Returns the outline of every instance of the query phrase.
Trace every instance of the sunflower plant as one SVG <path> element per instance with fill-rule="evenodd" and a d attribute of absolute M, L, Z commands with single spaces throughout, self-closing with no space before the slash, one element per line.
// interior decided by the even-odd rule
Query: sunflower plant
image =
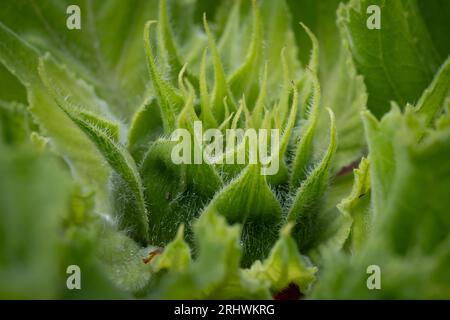
<path fill-rule="evenodd" d="M 75 1 L 82 14 L 81 30 L 67 30 L 62 22 L 68 3 L 52 1 L 35 2 L 6 0 L 0 14 L 0 125 L 1 219 L 0 286 L 13 297 L 87 298 L 269 299 L 296 287 L 295 298 L 448 298 L 450 248 L 448 203 L 450 135 L 449 127 L 450 50 L 438 29 L 446 25 L 429 15 L 440 13 L 436 1 L 426 5 L 415 1 L 374 1 L 384 14 L 380 31 L 365 27 L 367 0 L 331 1 L 327 5 L 305 1 L 220 1 L 210 4 L 203 1 Z M 250 162 L 250 138 L 237 139 L 236 149 L 220 149 L 216 157 L 236 159 L 241 151 L 244 161 L 196 162 L 192 157 L 210 144 L 196 136 L 195 122 L 226 136 L 227 143 L 236 137 L 225 134 L 231 130 L 276 130 L 280 139 L 268 138 L 269 161 L 278 163 L 276 173 L 265 175 L 262 157 Z M 177 129 L 189 133 L 189 161 L 177 164 L 173 159 Z M 83 290 L 65 289 L 66 266 L 78 265 L 82 273 Z M 370 265 L 381 267 L 383 288 L 369 291 L 366 280 Z"/>

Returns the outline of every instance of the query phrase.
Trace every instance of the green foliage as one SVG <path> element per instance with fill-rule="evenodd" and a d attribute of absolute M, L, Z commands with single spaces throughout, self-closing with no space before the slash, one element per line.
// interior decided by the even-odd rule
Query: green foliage
<path fill-rule="evenodd" d="M 424 111 L 423 101 L 428 101 L 434 106 L 429 108 L 439 115 L 440 111 L 434 102 L 441 102 L 447 93 L 437 89 L 440 83 L 449 81 L 444 72 L 440 72 L 424 93 L 416 107 L 408 106 L 403 114 L 396 106 L 379 121 L 368 111 L 362 115 L 369 144 L 370 180 L 368 174 L 368 162 L 364 160 L 356 174 L 354 190 L 351 195 L 340 204 L 340 209 L 350 214 L 354 220 L 351 232 L 351 248 L 355 253 L 352 257 L 344 253 L 328 253 L 325 257 L 325 264 L 323 280 L 316 289 L 315 296 L 321 298 L 333 297 L 342 298 L 350 297 L 395 299 L 402 298 L 448 298 L 449 289 L 445 273 L 440 272 L 449 267 L 449 221 L 446 207 L 449 205 L 445 189 L 449 184 L 450 171 L 448 166 L 449 136 L 448 126 L 441 129 L 426 128 L 429 120 L 435 117 Z M 365 267 L 373 264 L 379 265 L 383 273 L 382 290 L 369 291 L 365 286 Z"/>
<path fill-rule="evenodd" d="M 68 183 L 68 177 L 59 170 L 55 170 L 55 164 L 54 159 L 38 157 L 28 148 L 17 148 L 2 146 L 0 154 L 1 186 L 1 247 L 0 267 L 2 275 L 1 280 L 2 298 L 27 298 L 38 297 L 49 298 L 54 296 L 57 282 L 58 260 L 57 234 L 51 231 L 56 229 L 69 196 Z M 23 226 L 27 226 L 25 231 Z M 33 287 L 28 286 L 33 283 Z M 27 195 L 24 199 L 23 195 Z"/>
<path fill-rule="evenodd" d="M 422 17 L 416 0 L 411 1 L 407 0 L 393 1 L 378 0 L 378 1 L 354 0 L 345 5 L 341 5 L 338 14 L 338 21 L 346 37 L 351 44 L 350 48 L 358 71 L 365 76 L 365 82 L 371 94 L 368 103 L 368 107 L 378 118 L 389 110 L 389 101 L 394 101 L 403 106 L 407 103 L 413 103 L 417 100 L 432 78 L 443 58 L 437 52 Z M 365 26 L 367 17 L 366 8 L 370 5 L 378 5 L 382 11 L 382 27 L 378 30 L 372 30 L 360 26 Z"/>
<path fill-rule="evenodd" d="M 3 0 L 0 15 L 0 290 L 5 298 L 70 298 L 270 299 L 287 287 L 297 286 L 303 296 L 321 298 L 448 298 L 450 249 L 448 204 L 450 132 L 450 66 L 446 17 L 448 1 L 384 0 L 328 1 L 213 1 L 70 1 L 82 9 L 82 30 L 66 30 L 63 17 L 69 1 Z M 237 139 L 226 135 L 228 129 L 279 129 L 280 142 L 268 137 L 269 160 L 279 162 L 279 170 L 273 175 L 265 175 L 261 154 L 252 164 L 250 138 L 245 135 L 234 150 L 226 150 L 217 158 L 224 160 L 244 152 L 244 163 L 197 163 L 193 154 L 209 146 L 195 132 L 194 121 L 201 121 L 204 129 L 216 129 L 225 135 L 224 143 Z M 190 133 L 190 163 L 175 164 L 171 156 L 177 144 L 172 135 L 178 128 Z M 83 291 L 72 291 L 65 288 L 66 266 L 74 264 L 82 268 Z M 382 269 L 382 290 L 368 290 L 366 268 L 374 263 Z M 381 7 L 381 30 L 366 28 L 367 6 L 372 3 Z"/>

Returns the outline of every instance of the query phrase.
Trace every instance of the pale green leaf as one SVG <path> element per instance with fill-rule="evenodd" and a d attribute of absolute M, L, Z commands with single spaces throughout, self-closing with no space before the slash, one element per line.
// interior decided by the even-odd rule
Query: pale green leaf
<path fill-rule="evenodd" d="M 296 192 L 295 196 L 287 216 L 287 221 L 291 221 L 295 224 L 293 235 L 298 243 L 300 250 L 307 250 L 312 248 L 319 243 L 317 242 L 324 230 L 324 226 L 325 222 L 321 220 L 320 211 L 324 196 L 329 184 L 331 163 L 336 150 L 337 142 L 334 113 L 328 108 L 331 122 L 330 127 L 330 139 L 328 148 L 322 159 L 308 175 Z"/>
<path fill-rule="evenodd" d="M 270 283 L 270 287 L 274 292 L 278 292 L 287 287 L 292 283 L 298 285 L 302 293 L 307 293 L 312 283 L 315 279 L 315 275 L 317 268 L 311 265 L 307 258 L 303 257 L 299 252 L 296 244 L 290 233 L 293 225 L 286 225 L 281 231 L 280 237 L 273 247 L 267 259 L 262 262 L 257 260 L 248 270 L 244 270 L 250 277 L 254 277 L 262 281 L 266 281 Z"/>
<path fill-rule="evenodd" d="M 316 76 L 312 73 L 310 73 L 313 83 L 313 87 L 314 89 L 311 107 L 309 112 L 308 121 L 306 122 L 304 130 L 297 145 L 295 153 L 295 158 L 292 165 L 292 171 L 290 181 L 292 188 L 298 188 L 306 177 L 308 169 L 313 159 L 313 141 L 317 123 L 321 98 L 320 85 Z"/>
<path fill-rule="evenodd" d="M 130 229 L 129 232 L 135 240 L 145 244 L 148 239 L 148 222 L 147 211 L 145 205 L 141 180 L 135 163 L 131 156 L 121 144 L 114 138 L 115 126 L 107 120 L 98 118 L 91 114 L 85 112 L 71 102 L 70 97 L 55 81 L 47 71 L 48 60 L 40 59 L 39 68 L 39 73 L 46 87 L 49 91 L 56 103 L 63 111 L 86 135 L 98 149 L 103 156 L 117 175 L 118 180 L 112 180 L 117 184 L 112 186 L 113 190 L 113 194 L 117 195 L 121 194 L 120 201 L 127 200 L 126 204 L 132 207 L 132 209 L 124 207 L 122 203 L 115 202 L 120 225 L 124 230 Z M 123 183 L 118 181 L 123 179 Z"/>
<path fill-rule="evenodd" d="M 425 116 L 425 126 L 429 126 L 432 121 L 439 113 L 443 106 L 445 99 L 450 96 L 450 58 L 448 58 L 437 73 L 433 81 L 429 86 L 423 93 L 421 97 L 416 105 L 417 113 Z"/>
<path fill-rule="evenodd" d="M 129 128 L 128 137 L 128 149 L 131 154 L 137 163 L 141 162 L 145 154 L 150 146 L 151 142 L 156 140 L 163 133 L 161 119 L 159 112 L 158 106 L 155 99 L 150 98 L 149 101 L 145 101 L 137 111 L 133 117 Z"/>
<path fill-rule="evenodd" d="M 66 205 L 69 198 L 69 178 L 55 160 L 47 155 L 39 156 L 28 146 L 19 148 L 7 147 L 0 143 L 0 216 L 0 232 L 2 240 L 0 244 L 0 297 L 11 299 L 56 298 L 58 291 L 58 261 L 59 257 L 58 248 L 58 225 L 66 209 Z"/>
<path fill-rule="evenodd" d="M 354 183 L 350 194 L 337 205 L 338 208 L 343 214 L 351 219 L 351 227 L 349 245 L 351 249 L 356 251 L 359 250 L 371 231 L 370 229 L 372 224 L 372 211 L 370 205 L 370 200 L 371 198 L 369 162 L 366 158 L 363 158 L 360 163 L 358 169 L 354 169 Z"/>
<path fill-rule="evenodd" d="M 39 77 L 37 68 L 38 64 L 38 53 L 36 49 L 20 38 L 9 29 L 0 23 L 0 38 L 2 39 L 0 47 L 0 61 L 26 86 L 28 93 L 28 99 L 31 113 L 43 133 L 52 137 L 52 141 L 57 152 L 67 158 L 75 174 L 88 183 L 95 185 L 99 188 L 99 197 L 104 200 L 106 192 L 105 188 L 108 172 L 104 165 L 100 155 L 88 138 L 83 135 L 80 130 L 58 107 L 46 91 Z M 87 91 L 74 84 L 75 80 L 66 74 L 73 81 L 70 85 L 75 92 Z M 75 88 L 80 88 L 81 91 L 75 90 Z"/>
<path fill-rule="evenodd" d="M 183 103 L 183 99 L 174 87 L 169 82 L 164 79 L 155 62 L 155 57 L 150 40 L 150 29 L 152 25 L 156 23 L 156 21 L 150 21 L 146 23 L 144 30 L 144 41 L 147 59 L 148 68 L 153 85 L 156 92 L 156 95 L 160 109 L 165 133 L 170 134 L 175 128 L 175 123 L 176 113 L 181 107 Z"/>

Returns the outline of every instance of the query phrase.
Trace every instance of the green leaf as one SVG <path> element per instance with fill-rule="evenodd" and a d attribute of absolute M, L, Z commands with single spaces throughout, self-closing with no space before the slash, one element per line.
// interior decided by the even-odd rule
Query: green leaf
<path fill-rule="evenodd" d="M 419 144 L 412 138 L 411 128 L 402 127 L 394 140 L 395 160 L 395 173 L 393 177 L 391 190 L 385 206 L 386 210 L 381 217 L 379 228 L 373 230 L 375 234 L 382 227 L 388 235 L 389 246 L 399 254 L 403 254 L 414 247 L 419 249 L 426 253 L 431 252 L 447 239 L 450 228 L 450 220 L 447 213 L 449 204 L 445 196 L 445 186 L 449 184 L 450 174 L 450 169 L 447 159 L 449 154 L 450 138 L 450 131 L 446 129 L 433 132 Z"/>
<path fill-rule="evenodd" d="M 167 0 L 160 0 L 159 3 L 158 16 L 159 20 L 158 27 L 158 47 L 161 52 L 161 55 L 164 59 L 165 64 L 169 66 L 168 75 L 171 80 L 175 81 L 182 68 L 184 63 L 182 61 L 179 54 L 179 50 L 171 29 L 169 21 L 168 8 Z M 195 87 L 198 87 L 198 79 L 194 76 L 188 72 L 187 77 Z M 189 16 L 187 18 L 183 17 L 184 19 L 189 20 Z"/>
<path fill-rule="evenodd" d="M 300 22 L 301 27 L 303 28 L 305 32 L 308 36 L 312 46 L 309 59 L 309 63 L 307 67 L 305 72 L 297 83 L 300 93 L 300 100 L 301 112 L 298 118 L 301 119 L 307 118 L 308 106 L 309 101 L 312 105 L 314 102 L 313 97 L 315 90 L 315 84 L 319 80 L 314 78 L 318 76 L 319 49 L 319 44 L 317 39 L 315 36 L 307 26 Z"/>
<path fill-rule="evenodd" d="M 156 248 L 152 247 L 143 248 L 130 238 L 124 234 L 116 231 L 107 226 L 100 234 L 96 248 L 96 255 L 102 265 L 103 271 L 110 282 L 114 284 L 119 289 L 125 292 L 137 295 L 142 294 L 152 279 L 151 267 L 144 262 L 145 258 Z"/>
<path fill-rule="evenodd" d="M 30 140 L 32 144 L 36 147 L 39 152 L 43 152 L 46 148 L 48 145 L 49 139 L 44 137 L 44 136 L 39 135 L 37 132 L 33 131 L 30 136 Z"/>
<path fill-rule="evenodd" d="M 212 166 L 206 163 L 198 164 L 175 164 L 172 160 L 172 154 L 177 146 L 176 142 L 163 139 L 159 139 L 152 144 L 147 153 L 139 170 L 142 177 L 145 190 L 145 197 L 148 209 L 151 213 L 150 220 L 150 236 L 153 244 L 165 245 L 174 237 L 179 227 L 183 222 L 189 229 L 194 218 L 198 216 L 204 204 L 208 202 L 222 185 L 222 181 Z M 187 229 L 189 236 L 191 231 Z"/>
<path fill-rule="evenodd" d="M 59 289 L 58 299 L 110 299 L 129 298 L 129 293 L 117 287 L 121 280 L 121 276 L 110 280 L 107 274 L 109 266 L 103 265 L 99 258 L 108 254 L 101 249 L 105 249 L 103 241 L 107 241 L 111 237 L 103 236 L 109 232 L 115 232 L 111 228 L 95 211 L 95 199 L 93 190 L 88 190 L 80 185 L 76 184 L 72 187 L 70 200 L 58 227 L 54 232 L 58 233 L 59 260 L 60 278 L 58 285 Z M 82 290 L 71 290 L 66 286 L 61 287 L 61 282 L 64 283 L 67 278 L 67 267 L 73 265 L 79 266 L 81 273 L 81 280 Z M 114 252 L 116 255 L 118 250 L 113 247 Z M 102 250 L 100 255 L 96 250 Z M 83 272 L 83 270 L 89 270 L 89 272 Z"/>
<path fill-rule="evenodd" d="M 159 20 L 158 27 L 158 46 L 161 51 L 162 55 L 166 61 L 164 62 L 170 66 L 169 75 L 173 82 L 177 77 L 183 65 L 179 56 L 178 49 L 173 36 L 169 23 L 168 11 L 167 4 L 167 0 L 160 0 L 159 3 L 158 16 Z"/>
<path fill-rule="evenodd" d="M 235 1 L 231 7 L 222 3 L 217 14 L 216 19 L 217 23 L 216 27 L 217 31 L 217 35 L 220 35 L 220 39 L 218 39 L 218 49 L 221 54 L 224 69 L 229 70 L 235 70 L 240 67 L 240 63 L 245 60 L 248 49 L 245 45 L 240 48 L 238 48 L 233 44 L 244 38 L 248 40 L 244 43 L 250 43 L 251 39 L 252 31 L 249 30 L 249 25 L 247 17 L 243 17 L 246 7 L 250 2 L 243 4 L 242 1 Z M 241 32 L 239 31 L 245 28 L 245 32 Z M 207 17 L 215 17 L 208 15 L 207 13 Z"/>
<path fill-rule="evenodd" d="M 26 103 L 26 92 L 25 88 L 19 80 L 0 63 L 0 88 L 8 88 L 8 90 L 2 90 L 0 93 L 0 100 L 10 102 L 11 101 L 22 103 Z"/>
<path fill-rule="evenodd" d="M 308 61 L 312 47 L 309 43 L 309 36 L 298 27 L 298 23 L 301 22 L 310 28 L 318 40 L 320 48 L 319 65 L 318 63 L 320 79 L 325 83 L 336 63 L 336 53 L 340 51 L 341 41 L 336 23 L 336 10 L 341 0 L 329 0 L 326 2 L 311 0 L 304 0 L 300 1 L 294 0 L 287 0 L 286 2 L 289 6 L 292 17 L 292 30 L 294 31 L 300 57 L 301 61 Z"/>
<path fill-rule="evenodd" d="M 49 51 L 60 61 L 67 65 L 78 77 L 87 81 L 92 84 L 101 99 L 107 102 L 110 109 L 119 117 L 129 117 L 140 103 L 148 81 L 146 70 L 142 38 L 142 27 L 147 20 L 155 18 L 157 11 L 157 1 L 133 0 L 126 3 L 119 0 L 114 0 L 103 3 L 82 0 L 42 1 L 30 4 L 28 0 L 5 0 L 2 4 L 1 21 L 23 39 L 34 46 L 41 55 Z M 81 13 L 81 30 L 68 30 L 65 23 L 66 16 L 66 10 L 69 5 L 79 5 Z"/>
<path fill-rule="evenodd" d="M 37 58 L 38 54 L 36 50 L 21 39 L 3 24 L 0 21 L 0 38 L 2 39 L 1 46 L 1 55 L 0 57 L 1 61 L 11 73 L 17 77 L 25 86 L 29 86 L 33 82 L 37 81 Z"/>
<path fill-rule="evenodd" d="M 310 74 L 312 78 L 314 91 L 310 111 L 307 122 L 304 129 L 304 132 L 301 136 L 295 152 L 295 158 L 292 165 L 292 170 L 290 182 L 292 188 L 298 188 L 306 177 L 308 169 L 313 159 L 313 140 L 317 123 L 319 111 L 321 95 L 320 90 L 320 85 L 316 76 L 311 72 Z"/>
<path fill-rule="evenodd" d="M 277 237 L 277 227 L 281 220 L 281 208 L 279 202 L 267 184 L 265 177 L 261 171 L 261 166 L 249 164 L 246 168 L 236 179 L 231 182 L 222 190 L 216 194 L 202 214 L 204 214 L 212 210 L 216 211 L 225 217 L 229 223 L 243 223 L 243 232 L 242 236 L 244 248 L 244 259 L 243 264 L 248 265 L 256 259 L 261 259 L 265 257 Z M 232 203 L 229 199 L 233 199 Z"/>
<path fill-rule="evenodd" d="M 373 203 L 374 215 L 382 214 L 385 210 L 384 205 L 391 189 L 393 177 L 395 173 L 394 151 L 392 137 L 398 126 L 399 121 L 401 121 L 401 111 L 395 106 L 380 122 L 368 111 L 362 113 L 367 142 L 369 147 L 370 173 L 371 179 L 371 196 Z"/>
<path fill-rule="evenodd" d="M 425 126 L 429 126 L 434 118 L 438 115 L 443 105 L 446 98 L 450 96 L 450 58 L 448 58 L 435 76 L 434 80 L 424 92 L 418 102 L 416 106 L 417 113 L 425 116 Z"/>
<path fill-rule="evenodd" d="M 259 77 L 261 62 L 262 43 L 263 39 L 260 13 L 255 1 L 253 1 L 253 21 L 251 41 L 246 58 L 243 64 L 230 76 L 229 81 L 230 89 L 235 97 L 241 97 L 245 94 L 247 100 L 250 105 L 253 105 L 257 97 L 259 88 L 258 87 L 258 81 L 254 81 Z"/>
<path fill-rule="evenodd" d="M 444 103 L 445 107 L 442 116 L 439 117 L 436 122 L 436 127 L 438 130 L 442 130 L 449 127 L 450 125 L 450 116 L 449 112 L 450 106 L 450 98 L 445 100 L 447 101 Z"/>
<path fill-rule="evenodd" d="M 264 66 L 264 69 L 260 83 L 260 91 L 259 93 L 253 109 L 252 112 L 252 123 L 254 124 L 255 128 L 255 129 L 259 129 L 262 123 L 264 116 L 266 113 L 264 108 L 264 104 L 267 98 L 267 87 L 268 69 L 267 62 Z"/>
<path fill-rule="evenodd" d="M 339 138 L 339 142 L 334 160 L 333 167 L 335 173 L 354 162 L 359 160 L 366 150 L 366 142 L 364 138 L 364 130 L 360 115 L 360 113 L 366 109 L 368 95 L 362 76 L 358 75 L 354 64 L 351 57 L 348 43 L 344 39 L 344 43 L 340 50 L 338 58 L 332 70 L 323 81 L 323 105 L 330 106 L 336 116 L 336 125 Z M 316 142 L 319 146 L 326 141 L 325 129 L 328 125 L 326 114 L 322 113 L 319 117 Z"/>
<path fill-rule="evenodd" d="M 155 64 L 155 58 L 150 41 L 150 29 L 152 25 L 156 23 L 156 21 L 148 21 L 145 26 L 144 31 L 144 41 L 147 59 L 148 68 L 153 85 L 156 92 L 156 95 L 160 109 L 165 133 L 170 134 L 175 128 L 176 111 L 180 109 L 183 103 L 183 99 L 174 87 L 169 82 L 165 80 Z"/>
<path fill-rule="evenodd" d="M 0 293 L 1 298 L 15 299 L 52 298 L 57 297 L 59 284 L 58 263 L 59 223 L 66 209 L 66 205 L 69 198 L 69 180 L 67 175 L 53 157 L 46 155 L 40 156 L 27 146 L 15 147 L 7 147 L 0 143 L 0 213 L 0 285 L 2 289 Z"/>
<path fill-rule="evenodd" d="M 268 87 L 271 92 L 279 92 L 279 85 L 282 78 L 283 80 L 283 72 L 279 65 L 279 59 L 282 49 L 285 48 L 285 53 L 287 64 L 289 68 L 289 75 L 290 79 L 297 79 L 301 68 L 300 64 L 297 58 L 298 54 L 298 50 L 295 41 L 295 36 L 290 26 L 292 19 L 288 7 L 284 1 L 278 1 L 264 0 L 260 2 L 262 20 L 264 23 L 264 40 L 267 45 L 266 48 L 265 58 L 268 63 L 269 78 L 268 79 Z"/>
<path fill-rule="evenodd" d="M 352 189 L 349 195 L 340 202 L 337 207 L 343 214 L 351 219 L 351 224 L 350 239 L 348 240 L 350 248 L 355 251 L 358 251 L 361 247 L 371 231 L 372 219 L 372 212 L 370 204 L 371 197 L 370 174 L 369 170 L 370 166 L 369 161 L 365 158 L 363 158 L 360 163 L 358 169 L 354 169 L 354 181 Z"/>
<path fill-rule="evenodd" d="M 137 111 L 133 117 L 129 128 L 128 137 L 128 150 L 138 164 L 141 162 L 152 141 L 155 141 L 162 133 L 162 128 L 161 117 L 154 115 L 160 113 L 155 99 L 150 98 L 149 101 L 145 101 Z"/>
<path fill-rule="evenodd" d="M 289 73 L 288 65 L 286 60 L 285 51 L 284 47 L 281 53 L 281 63 L 283 72 L 283 76 L 282 89 L 280 94 L 280 98 L 276 106 L 275 121 L 277 124 L 277 126 L 282 126 L 285 122 L 287 115 L 289 107 L 289 96 L 291 89 L 291 83 Z"/>
<path fill-rule="evenodd" d="M 342 253 L 327 254 L 324 261 L 324 270 L 320 284 L 316 287 L 313 298 L 327 298 L 400 299 L 423 298 L 448 299 L 450 293 L 446 274 L 440 273 L 450 266 L 449 253 L 450 246 L 448 208 L 450 204 L 446 195 L 446 187 L 449 183 L 450 169 L 447 159 L 449 155 L 450 132 L 447 128 L 432 131 L 419 142 L 416 138 L 416 128 L 408 117 L 421 117 L 416 114 L 407 113 L 403 115 L 395 108 L 378 123 L 373 116 L 365 120 L 370 128 L 369 133 L 374 141 L 370 151 L 370 187 L 372 191 L 371 206 L 382 209 L 371 219 L 370 230 L 357 252 L 351 257 Z M 368 277 L 366 270 L 369 265 L 378 265 L 382 270 L 382 290 L 367 290 L 366 282 Z M 389 188 L 382 197 L 375 197 L 376 188 L 380 188 L 380 176 L 388 176 Z M 388 159 L 390 171 L 381 171 L 383 164 L 382 157 L 375 156 L 384 153 Z M 386 147 L 391 150 L 386 154 Z"/>
<path fill-rule="evenodd" d="M 0 121 L 1 125 L 0 130 L 0 140 L 3 140 L 4 143 L 11 144 L 16 144 L 21 143 L 27 141 L 31 131 L 32 127 L 31 121 L 27 113 L 26 106 L 19 103 L 9 102 L 4 101 L 0 100 Z"/>
<path fill-rule="evenodd" d="M 347 39 L 340 36 L 340 31 L 336 23 L 336 11 L 341 0 L 331 0 L 324 2 L 309 0 L 298 1 L 288 0 L 287 2 L 293 15 L 292 26 L 296 36 L 301 61 L 310 61 L 308 66 L 311 70 L 312 51 L 317 51 L 317 74 L 320 79 L 322 95 L 322 104 L 332 109 L 336 116 L 336 124 L 339 141 L 333 163 L 333 171 L 337 172 L 360 158 L 364 154 L 365 143 L 362 124 L 359 116 L 360 112 L 366 108 L 367 100 L 366 89 L 362 77 L 358 76 L 351 56 Z M 315 148 L 319 148 L 326 143 L 327 138 L 328 116 L 326 112 L 320 111 L 315 138 Z M 299 95 L 302 107 L 308 101 L 311 90 L 311 82 L 307 77 L 301 85 L 304 92 Z M 314 41 L 310 44 L 311 35 L 297 27 L 300 20 L 311 29 L 318 44 L 314 45 Z M 305 115 L 306 108 L 302 108 L 302 116 Z M 320 51 L 314 48 L 320 46 Z"/>
<path fill-rule="evenodd" d="M 336 10 L 340 1 L 275 1 L 265 0 L 206 3 L 202 0 L 161 1 L 53 1 L 3 0 L 0 15 L 0 116 L 0 198 L 0 282 L 13 297 L 24 298 L 39 296 L 68 299 L 106 298 L 269 299 L 295 284 L 306 298 L 448 298 L 450 247 L 447 192 L 450 132 L 448 54 L 444 21 L 448 5 L 432 0 L 429 5 L 413 0 L 373 0 L 382 8 L 381 31 L 366 28 L 368 0 L 350 0 L 341 5 L 336 22 Z M 266 177 L 261 164 L 201 164 L 192 154 L 207 146 L 194 133 L 194 122 L 201 120 L 205 128 L 282 130 L 281 142 L 271 160 L 280 163 L 278 173 Z M 189 133 L 189 164 L 174 162 L 173 153 L 182 149 L 171 135 L 177 128 Z M 82 268 L 83 290 L 65 289 L 66 267 L 74 263 Z M 81 7 L 81 30 L 65 29 L 66 9 L 71 3 Z M 378 265 L 382 271 L 382 290 L 367 290 L 367 266 Z M 55 152 L 77 183 L 70 194 L 62 169 L 45 153 Z M 243 139 L 236 149 L 224 155 L 249 154 L 250 139 Z M 31 152 L 21 149 L 29 138 L 35 147 Z M 308 260 L 320 267 L 320 276 L 312 289 L 317 269 Z M 392 111 L 385 114 L 392 100 Z"/>
<path fill-rule="evenodd" d="M 431 80 L 441 61 L 428 33 L 415 0 L 388 1 L 380 0 L 373 1 L 363 0 L 352 0 L 346 5 L 341 5 L 338 11 L 338 22 L 349 44 L 358 72 L 364 76 L 369 94 L 368 107 L 378 118 L 389 110 L 389 104 L 392 100 L 403 106 L 408 102 L 414 103 Z M 379 5 L 381 12 L 381 29 L 372 30 L 364 27 L 369 16 L 366 12 L 368 5 Z"/>
<path fill-rule="evenodd" d="M 203 14 L 206 13 L 211 17 L 215 16 L 217 10 L 222 1 L 220 0 L 213 2 L 206 0 L 197 0 L 195 4 L 195 11 L 196 21 L 197 21 L 201 22 L 203 18 Z"/>
<path fill-rule="evenodd" d="M 289 142 L 291 136 L 297 119 L 298 105 L 298 93 L 296 89 L 294 87 L 294 91 L 290 113 L 288 117 L 286 125 L 283 131 L 281 143 L 279 152 L 277 153 L 281 156 L 284 156 L 287 150 Z"/>
<path fill-rule="evenodd" d="M 229 93 L 229 89 L 227 81 L 223 67 L 221 59 L 220 54 L 217 48 L 216 42 L 207 22 L 206 15 L 204 15 L 203 20 L 204 28 L 206 33 L 208 37 L 208 44 L 212 54 L 214 69 L 214 88 L 213 88 L 211 104 L 214 116 L 220 122 L 225 119 L 225 108 L 223 103 L 223 99 L 227 96 L 231 99 L 232 97 Z"/>
<path fill-rule="evenodd" d="M 37 71 L 38 61 L 38 53 L 35 48 L 31 46 L 20 38 L 9 29 L 0 23 L 0 38 L 2 39 L 0 47 L 0 61 L 27 87 L 30 110 L 35 120 L 43 133 L 52 137 L 52 141 L 57 152 L 67 158 L 75 174 L 88 183 L 95 185 L 99 188 L 99 198 L 104 200 L 106 192 L 105 188 L 108 172 L 104 165 L 100 155 L 88 138 L 83 135 L 75 124 L 60 110 L 46 91 L 40 79 Z M 85 93 L 88 97 L 88 92 L 83 87 L 79 88 L 76 84 L 79 83 L 68 74 L 66 74 L 71 83 L 66 85 L 72 88 L 74 92 Z"/>
<path fill-rule="evenodd" d="M 427 2 L 421 1 L 417 2 L 421 15 L 428 30 L 435 46 L 439 53 L 441 58 L 445 58 L 449 54 L 450 50 L 450 44 L 446 36 L 450 31 L 450 26 L 447 22 L 447 18 L 450 14 L 450 5 L 447 1 L 443 0 L 432 0 Z"/>
<path fill-rule="evenodd" d="M 310 249 L 317 245 L 318 240 L 323 233 L 325 221 L 321 221 L 320 211 L 325 193 L 329 184 L 330 174 L 331 162 L 336 150 L 337 140 L 334 114 L 328 109 L 331 121 L 330 128 L 330 140 L 328 148 L 320 163 L 317 164 L 300 186 L 297 191 L 294 198 L 287 217 L 287 221 L 292 221 L 295 225 L 293 233 L 301 251 Z"/>
<path fill-rule="evenodd" d="M 281 231 L 280 237 L 272 248 L 268 257 L 264 262 L 256 261 L 249 270 L 244 270 L 249 277 L 253 277 L 262 281 L 268 281 L 273 292 L 278 292 L 286 288 L 292 283 L 298 285 L 302 293 L 307 293 L 312 283 L 315 279 L 315 275 L 317 268 L 312 266 L 307 258 L 300 255 L 296 244 L 290 235 L 292 225 L 286 225 Z"/>
<path fill-rule="evenodd" d="M 40 59 L 39 68 L 39 72 L 43 82 L 57 104 L 63 111 L 86 135 L 98 149 L 103 156 L 117 175 L 113 179 L 112 193 L 120 200 L 115 202 L 115 209 L 122 229 L 130 229 L 131 236 L 137 241 L 145 245 L 148 238 L 148 218 L 144 200 L 142 183 L 135 163 L 131 156 L 125 149 L 114 137 L 117 132 L 113 124 L 104 119 L 100 119 L 91 114 L 85 112 L 71 103 L 69 94 L 59 87 L 53 78 L 48 74 L 47 69 L 48 60 Z"/>
<path fill-rule="evenodd" d="M 199 80 L 201 107 L 201 116 L 200 114 L 201 119 L 207 128 L 217 127 L 217 122 L 212 112 L 209 94 L 208 91 L 208 86 L 206 76 L 206 63 L 207 51 L 205 50 L 203 54 L 200 69 L 200 80 Z"/>
<path fill-rule="evenodd" d="M 154 272 L 158 272 L 164 270 L 168 270 L 171 272 L 178 272 L 186 270 L 190 266 L 191 262 L 191 256 L 190 249 L 188 245 L 184 240 L 184 225 L 181 225 L 178 230 L 177 234 L 174 240 L 169 243 L 164 249 L 163 253 L 155 258 L 155 261 L 151 263 Z"/>
<path fill-rule="evenodd" d="M 245 298 L 266 299 L 270 297 L 268 289 L 266 285 L 247 276 L 239 269 L 241 254 L 241 249 L 239 241 L 240 230 L 239 226 L 228 226 L 224 217 L 213 209 L 201 215 L 194 228 L 198 250 L 197 257 L 186 269 L 180 272 L 169 272 L 158 281 L 150 298 L 169 299 L 234 299 Z"/>
<path fill-rule="evenodd" d="M 151 214 L 149 217 L 150 229 L 150 242 L 154 244 L 163 246 L 173 239 L 180 224 L 184 223 L 188 226 L 194 213 L 188 215 L 183 212 L 175 212 L 172 208 L 177 200 L 186 189 L 186 165 L 173 163 L 171 156 L 172 149 L 177 145 L 175 143 L 167 140 L 159 139 L 152 144 L 145 156 L 139 170 L 142 180 L 147 207 Z"/>

